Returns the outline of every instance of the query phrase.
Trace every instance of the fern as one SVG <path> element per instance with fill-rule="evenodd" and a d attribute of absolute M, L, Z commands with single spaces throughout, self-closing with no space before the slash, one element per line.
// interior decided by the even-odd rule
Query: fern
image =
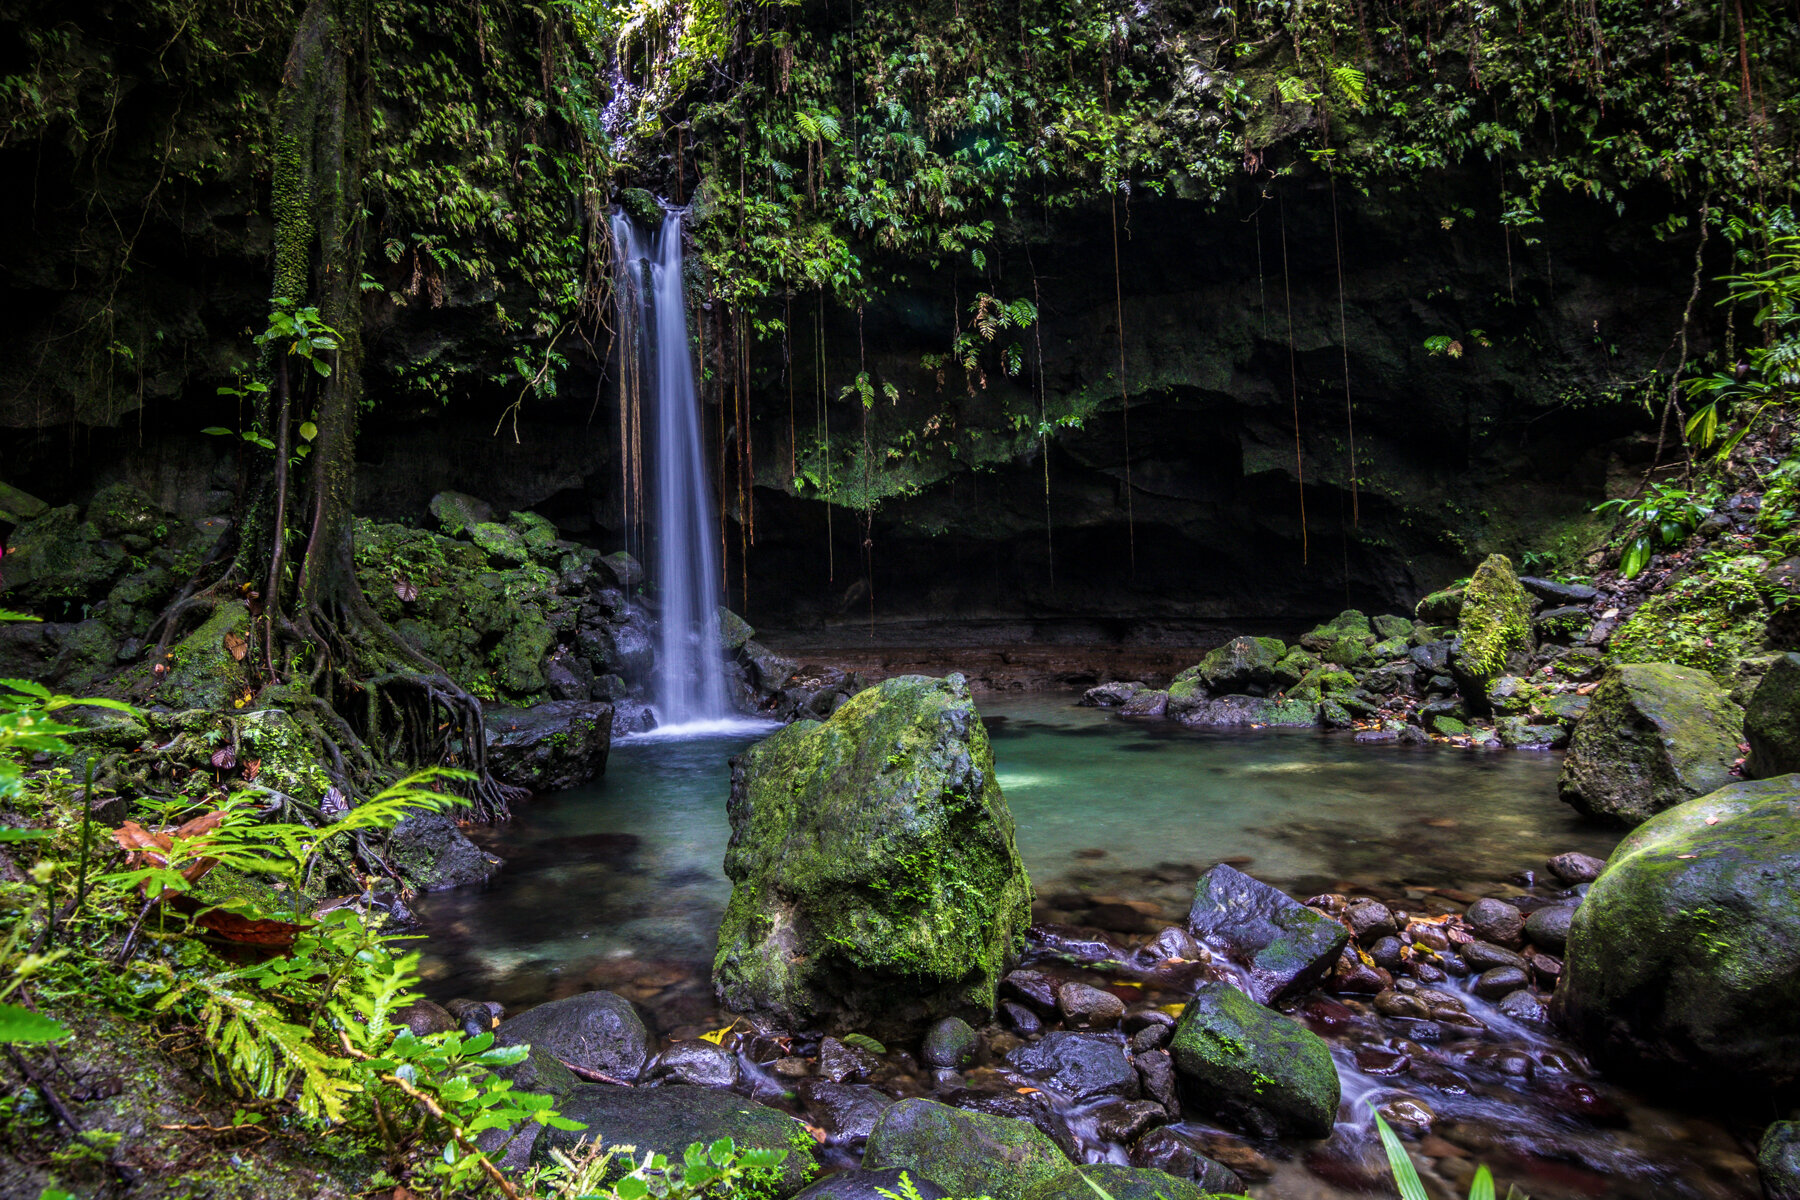
<path fill-rule="evenodd" d="M 282 1098 L 298 1083 L 296 1102 L 303 1114 L 333 1122 L 343 1120 L 346 1105 L 362 1089 L 347 1076 L 347 1061 L 327 1053 L 312 1042 L 309 1029 L 292 1023 L 267 1000 L 234 990 L 235 974 L 197 974 L 185 980 L 158 1003 L 157 1011 L 166 1011 L 195 992 L 205 1036 L 227 1073 L 256 1095 L 267 1098 Z"/>
<path fill-rule="evenodd" d="M 1365 106 L 1366 74 L 1358 68 L 1345 65 L 1330 67 L 1329 75 L 1332 83 L 1353 105 L 1360 109 Z"/>

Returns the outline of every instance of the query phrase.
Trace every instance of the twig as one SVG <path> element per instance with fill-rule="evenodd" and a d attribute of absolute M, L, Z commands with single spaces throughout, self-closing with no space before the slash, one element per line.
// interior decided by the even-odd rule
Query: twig
<path fill-rule="evenodd" d="M 629 1081 L 613 1077 L 598 1071 L 583 1067 L 558 1058 L 557 1060 L 579 1078 L 589 1082 L 596 1082 L 618 1086 L 629 1087 L 633 1086 Z"/>

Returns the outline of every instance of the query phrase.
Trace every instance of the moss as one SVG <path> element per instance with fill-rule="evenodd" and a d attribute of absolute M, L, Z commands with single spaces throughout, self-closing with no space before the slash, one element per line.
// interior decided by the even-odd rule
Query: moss
<path fill-rule="evenodd" d="M 929 1099 L 909 1098 L 885 1110 L 869 1137 L 862 1165 L 868 1169 L 904 1169 L 938 1184 L 954 1196 L 984 1196 L 999 1200 L 1023 1200 L 1036 1188 L 1069 1171 L 1070 1161 L 1050 1138 L 1028 1121 L 953 1108 Z"/>
<path fill-rule="evenodd" d="M 1766 561 L 1758 556 L 1750 555 L 1708 561 L 1647 599 L 1614 633 L 1609 648 L 1620 662 L 1672 662 L 1708 671 L 1725 681 L 1739 661 L 1757 653 L 1762 648 L 1773 590 L 1765 577 Z"/>
<path fill-rule="evenodd" d="M 1496 554 L 1488 557 L 1477 569 L 1465 589 L 1459 616 L 1461 643 L 1459 664 L 1464 671 L 1479 679 L 1489 678 L 1503 671 L 1510 654 L 1529 645 L 1532 604 L 1505 556 Z"/>
<path fill-rule="evenodd" d="M 331 778 L 316 757 L 315 747 L 291 715 L 282 709 L 268 708 L 245 713 L 237 724 L 239 743 L 238 757 L 242 761 L 256 759 L 261 763 L 256 783 L 316 807 L 333 784 Z"/>
<path fill-rule="evenodd" d="M 524 537 L 520 532 L 505 525 L 488 522 L 473 524 L 467 531 L 471 540 L 487 554 L 491 560 L 501 563 L 521 565 L 531 561 L 531 554 Z"/>
<path fill-rule="evenodd" d="M 1234 987 L 1207 983 L 1180 1014 L 1169 1047 L 1177 1070 L 1215 1112 L 1249 1122 L 1252 1127 L 1267 1132 L 1319 1137 L 1329 1134 L 1339 1101 L 1340 1082 L 1327 1044 L 1305 1027 L 1262 1006 Z"/>

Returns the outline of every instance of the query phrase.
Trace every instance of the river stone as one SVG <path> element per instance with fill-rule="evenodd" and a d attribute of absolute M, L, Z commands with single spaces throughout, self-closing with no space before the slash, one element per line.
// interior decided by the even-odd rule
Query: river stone
<path fill-rule="evenodd" d="M 732 829 L 724 867 L 734 886 L 720 929 L 713 975 L 719 999 L 728 1011 L 759 1014 L 781 1026 L 913 1030 L 944 1015 L 992 1016 L 997 982 L 1020 952 L 1030 919 L 1031 886 L 1014 843 L 1014 825 L 997 780 L 988 740 L 962 675 L 941 679 L 907 676 L 889 679 L 850 698 L 827 722 L 799 721 L 734 758 L 728 811 Z"/>
<path fill-rule="evenodd" d="M 1515 906 L 1499 899 L 1483 898 L 1469 906 L 1465 919 L 1479 936 L 1490 942 L 1511 947 L 1517 947 L 1522 942 L 1523 916 Z"/>
<path fill-rule="evenodd" d="M 1543 600 L 1562 605 L 1589 604 L 1599 596 L 1597 590 L 1589 585 L 1570 584 L 1539 577 L 1521 576 L 1518 581 L 1526 590 Z"/>
<path fill-rule="evenodd" d="M 832 1141 L 838 1143 L 863 1140 L 868 1137 L 883 1111 L 895 1103 L 894 1099 L 870 1085 L 836 1083 L 817 1079 L 801 1082 L 799 1090 L 815 1123 L 826 1131 Z"/>
<path fill-rule="evenodd" d="M 1147 684 L 1135 681 L 1110 681 L 1087 690 L 1079 703 L 1084 706 L 1097 707 L 1115 707 L 1123 705 L 1139 692 L 1146 690 Z"/>
<path fill-rule="evenodd" d="M 735 1055 L 712 1043 L 697 1039 L 674 1043 L 657 1056 L 648 1073 L 652 1079 L 668 1079 L 672 1082 L 710 1088 L 731 1088 L 739 1081 L 740 1069 Z"/>
<path fill-rule="evenodd" d="M 740 1151 L 752 1149 L 787 1150 L 788 1154 L 780 1166 L 751 1172 L 757 1192 L 777 1200 L 796 1194 L 817 1169 L 812 1140 L 801 1123 L 790 1116 L 732 1092 L 681 1085 L 644 1089 L 597 1084 L 578 1087 L 557 1106 L 564 1118 L 584 1124 L 585 1130 L 546 1129 L 533 1149 L 532 1162 L 549 1165 L 551 1149 L 570 1148 L 598 1137 L 607 1145 L 633 1145 L 640 1160 L 645 1153 L 659 1153 L 679 1162 L 690 1145 L 730 1137 Z M 628 1156 L 621 1156 L 609 1169 L 604 1183 L 629 1171 Z"/>
<path fill-rule="evenodd" d="M 1575 911 L 1574 906 L 1560 905 L 1534 911 L 1525 920 L 1525 933 L 1533 945 L 1557 955 L 1562 955 Z"/>
<path fill-rule="evenodd" d="M 960 1018 L 952 1016 L 943 1018 L 933 1024 L 928 1031 L 923 1044 L 923 1059 L 928 1065 L 947 1068 L 960 1067 L 973 1059 L 979 1048 L 979 1037 L 971 1026 Z"/>
<path fill-rule="evenodd" d="M 1515 991 L 1529 987 L 1530 979 L 1528 972 L 1522 968 L 1511 966 L 1497 966 L 1484 971 L 1474 982 L 1472 989 L 1476 995 L 1489 1000 L 1499 1000 Z"/>
<path fill-rule="evenodd" d="M 1208 1109 L 1239 1121 L 1248 1129 L 1263 1136 L 1325 1137 L 1330 1134 L 1339 1103 L 1340 1083 L 1327 1043 L 1302 1025 L 1261 1005 L 1234 987 L 1209 982 L 1183 1010 L 1169 1046 L 1177 1071 L 1188 1088 L 1190 1099 Z"/>
<path fill-rule="evenodd" d="M 876 1170 L 854 1169 L 833 1174 L 798 1193 L 792 1200 L 891 1200 L 895 1196 L 906 1196 L 905 1185 L 909 1182 L 921 1200 L 942 1200 L 950 1194 L 933 1181 L 914 1172 L 895 1169 Z"/>
<path fill-rule="evenodd" d="M 1018 1048 L 1008 1055 L 1008 1061 L 1015 1069 L 1040 1079 L 1050 1086 L 1076 1100 L 1106 1095 L 1134 1098 L 1140 1093 L 1138 1077 L 1121 1039 L 1114 1034 L 1055 1031 L 1044 1035 L 1041 1040 Z"/>
<path fill-rule="evenodd" d="M 418 891 L 436 891 L 484 882 L 503 866 L 503 860 L 480 849 L 462 831 L 451 814 L 443 812 L 414 811 L 386 834 L 386 856 L 408 885 Z"/>
<path fill-rule="evenodd" d="M 1767 1200 L 1800 1200 L 1800 1121 L 1782 1121 L 1771 1124 L 1765 1131 L 1760 1143 L 1758 1158 L 1759 1171 Z"/>
<path fill-rule="evenodd" d="M 1664 663 L 1619 665 L 1608 671 L 1593 694 L 1591 705 L 1576 725 L 1558 785 L 1563 800 L 1584 813 L 1637 825 L 1665 809 L 1727 785 L 1737 752 L 1742 716 L 1723 691 L 1705 671 Z"/>
<path fill-rule="evenodd" d="M 1250 972 L 1247 987 L 1255 999 L 1263 1003 L 1317 984 L 1329 973 L 1350 937 L 1346 928 L 1305 907 L 1274 888 L 1226 864 L 1218 864 L 1200 877 L 1187 921 L 1188 928 L 1197 936 L 1221 945 Z"/>
<path fill-rule="evenodd" d="M 1623 839 L 1576 911 L 1569 931 L 1563 976 L 1555 998 L 1561 1017 L 1601 1064 L 1672 1088 L 1697 1083 L 1742 1096 L 1778 1090 L 1800 1079 L 1800 903 L 1800 773 L 1767 780 L 1739 782 L 1655 816 Z"/>
<path fill-rule="evenodd" d="M 644 1024 L 629 1001 L 608 991 L 592 991 L 538 1005 L 502 1023 L 494 1035 L 497 1046 L 526 1044 L 545 1051 L 573 1067 L 603 1074 L 626 1082 L 636 1081 L 648 1060 L 648 1039 Z"/>
<path fill-rule="evenodd" d="M 1035 1187 L 1069 1170 L 1070 1160 L 1048 1136 L 1027 1121 L 958 1109 L 930 1100 L 917 1098 L 900 1101 L 884 1112 L 867 1141 L 863 1161 L 864 1169 L 900 1168 L 925 1174 L 955 1197 L 987 1196 L 995 1200 L 1022 1200 Z"/>
<path fill-rule="evenodd" d="M 1575 885 L 1590 882 L 1598 877 L 1605 867 L 1605 860 L 1586 854 L 1571 851 L 1555 855 L 1546 862 L 1545 869 L 1558 880 L 1567 885 Z"/>
<path fill-rule="evenodd" d="M 488 765 L 494 775 L 505 782 L 541 793 L 563 790 L 583 784 L 603 774 L 610 749 L 613 724 L 613 705 L 601 701 L 553 701 L 523 709 L 491 705 L 484 708 Z"/>
<path fill-rule="evenodd" d="M 1194 1182 L 1159 1170 L 1100 1163 L 1081 1165 L 1043 1182 L 1025 1194 L 1028 1200 L 1095 1200 L 1098 1194 L 1089 1183 L 1097 1184 L 1111 1200 L 1203 1200 L 1204 1193 Z"/>
<path fill-rule="evenodd" d="M 1130 1154 L 1132 1165 L 1163 1171 L 1180 1178 L 1193 1180 L 1202 1192 L 1209 1195 L 1242 1194 L 1248 1190 L 1237 1174 L 1224 1165 L 1206 1156 L 1201 1149 L 1175 1129 L 1164 1127 L 1150 1131 L 1133 1146 Z"/>
<path fill-rule="evenodd" d="M 1067 1023 L 1073 1028 L 1109 1028 L 1118 1024 L 1124 1014 L 1125 1006 L 1123 1001 L 1111 993 L 1084 983 L 1072 982 L 1062 985 L 1057 991 L 1057 1005 Z"/>
<path fill-rule="evenodd" d="M 1183 694 L 1192 694 L 1195 688 L 1214 696 L 1238 692 L 1252 686 L 1267 687 L 1273 682 L 1278 665 L 1288 650 L 1285 644 L 1275 638 L 1237 637 L 1208 652 L 1200 662 L 1177 675 L 1170 688 L 1171 696 L 1175 696 L 1179 687 Z"/>
<path fill-rule="evenodd" d="M 1764 778 L 1800 771 L 1800 653 L 1789 652 L 1777 658 L 1765 673 L 1751 697 L 1744 716 L 1744 732 L 1750 749 L 1745 765 L 1746 775 L 1752 778 Z"/>

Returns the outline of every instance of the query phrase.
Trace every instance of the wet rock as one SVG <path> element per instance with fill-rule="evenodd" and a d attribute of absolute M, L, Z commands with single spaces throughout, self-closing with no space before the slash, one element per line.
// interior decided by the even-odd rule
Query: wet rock
<path fill-rule="evenodd" d="M 895 1169 L 876 1170 L 857 1169 L 835 1173 L 795 1195 L 794 1200 L 892 1200 L 892 1196 L 905 1196 L 908 1182 L 922 1200 L 942 1200 L 950 1194 L 935 1182 L 914 1172 Z"/>
<path fill-rule="evenodd" d="M 1554 989 L 1560 981 L 1563 967 L 1561 958 L 1541 953 L 1532 953 L 1527 956 L 1528 966 L 1532 976 L 1537 985 L 1547 990 Z"/>
<path fill-rule="evenodd" d="M 1029 927 L 1028 939 L 1046 950 L 1071 962 L 1083 965 L 1122 961 L 1131 956 L 1119 946 L 1109 940 L 1102 931 L 1054 924 L 1040 924 Z"/>
<path fill-rule="evenodd" d="M 1575 910 L 1573 906 L 1564 905 L 1535 910 L 1525 919 L 1524 930 L 1532 944 L 1552 953 L 1560 955 L 1563 951 Z"/>
<path fill-rule="evenodd" d="M 1108 682 L 1087 690 L 1080 703 L 1092 707 L 1116 707 L 1121 706 L 1137 693 L 1146 689 L 1147 685 L 1140 682 Z"/>
<path fill-rule="evenodd" d="M 810 1080 L 800 1085 L 799 1092 L 814 1123 L 825 1130 L 833 1142 L 855 1141 L 867 1138 L 884 1111 L 896 1102 L 893 1098 L 868 1085 L 836 1083 L 818 1080 Z"/>
<path fill-rule="evenodd" d="M 1759 1146 L 1758 1167 L 1767 1200 L 1800 1200 L 1800 1122 L 1782 1121 L 1773 1123 L 1765 1130 Z"/>
<path fill-rule="evenodd" d="M 1134 1098 L 1139 1094 L 1138 1079 L 1122 1041 L 1110 1034 L 1061 1032 L 1046 1033 L 1040 1041 L 1023 1046 L 1008 1055 L 1008 1062 L 1016 1069 L 1043 1081 L 1049 1086 L 1075 1099 L 1106 1095 Z"/>
<path fill-rule="evenodd" d="M 879 1065 L 879 1060 L 865 1049 L 851 1045 L 832 1037 L 826 1037 L 821 1041 L 818 1056 L 818 1074 L 830 1082 L 846 1082 L 865 1078 L 872 1074 Z"/>
<path fill-rule="evenodd" d="M 1161 1008 L 1140 1004 L 1128 1008 L 1122 1023 L 1127 1034 L 1134 1035 L 1146 1028 L 1154 1026 L 1166 1029 L 1172 1029 L 1176 1019 Z"/>
<path fill-rule="evenodd" d="M 1043 1023 L 1040 1017 L 1031 1009 L 1014 1001 L 1008 1000 L 999 1003 L 999 1012 L 1009 1026 L 1020 1035 L 1029 1036 L 1042 1031 Z"/>
<path fill-rule="evenodd" d="M 1030 884 L 1014 844 L 1012 819 L 997 781 L 988 740 L 962 675 L 940 679 L 898 676 L 858 693 L 825 722 L 798 721 L 733 760 L 729 813 L 733 830 L 724 865 L 735 886 L 720 928 L 714 978 L 719 999 L 729 1011 L 764 1014 L 784 1027 L 916 1028 L 945 1015 L 993 1013 L 995 990 L 1030 921 Z"/>
<path fill-rule="evenodd" d="M 1560 1017 L 1601 1065 L 1668 1087 L 1690 1087 L 1697 1081 L 1742 1099 L 1800 1082 L 1800 958 L 1800 826 L 1800 775 L 1741 782 L 1655 816 L 1620 842 L 1603 874 L 1592 883 L 1571 924 L 1556 1005 Z"/>
<path fill-rule="evenodd" d="M 544 1050 L 569 1065 L 627 1082 L 636 1081 L 649 1058 L 647 1030 L 630 1002 L 610 992 L 593 991 L 541 1004 L 501 1024 L 494 1037 L 498 1046 L 525 1044 Z"/>
<path fill-rule="evenodd" d="M 1308 727 L 1318 724 L 1319 703 L 1308 700 L 1232 695 L 1212 700 L 1197 702 L 1169 714 L 1175 717 L 1184 725 L 1195 728 L 1253 726 L 1286 727 Z"/>
<path fill-rule="evenodd" d="M 1134 1055 L 1162 1048 L 1167 1044 L 1172 1032 L 1172 1026 L 1146 1025 L 1130 1037 L 1129 1045 Z"/>
<path fill-rule="evenodd" d="M 1084 983 L 1073 982 L 1062 985 L 1057 992 L 1057 1004 L 1066 1024 L 1072 1028 L 1106 1029 L 1117 1025 L 1123 1016 L 1125 1007 L 1124 1002 L 1111 993 Z"/>
<path fill-rule="evenodd" d="M 1374 1047 L 1365 1047 L 1356 1051 L 1355 1057 L 1359 1069 L 1368 1074 L 1379 1077 L 1392 1077 L 1405 1073 L 1411 1064 L 1411 1056 L 1402 1052 Z"/>
<path fill-rule="evenodd" d="M 1430 1132 L 1436 1116 L 1429 1107 L 1412 1098 L 1397 1098 L 1382 1105 L 1379 1110 L 1385 1121 L 1397 1131 L 1417 1137 L 1421 1137 Z"/>
<path fill-rule="evenodd" d="M 1147 1050 L 1134 1054 L 1134 1063 L 1143 1093 L 1147 1098 L 1161 1105 L 1168 1113 L 1171 1119 L 1178 1119 L 1181 1114 L 1177 1079 L 1171 1054 L 1163 1050 Z"/>
<path fill-rule="evenodd" d="M 451 536 L 457 536 L 475 525 L 491 522 L 494 512 L 493 507 L 488 503 L 468 494 L 454 491 L 443 491 L 433 496 L 427 506 L 443 532 Z"/>
<path fill-rule="evenodd" d="M 922 1060 L 930 1066 L 949 1068 L 960 1067 L 973 1060 L 979 1048 L 980 1040 L 974 1029 L 966 1022 L 956 1017 L 946 1017 L 934 1023 L 927 1032 L 922 1049 Z"/>
<path fill-rule="evenodd" d="M 1375 994 L 1392 985 L 1392 977 L 1389 971 L 1364 960 L 1363 956 L 1353 947 L 1346 947 L 1331 976 L 1329 985 L 1332 991 L 1365 994 Z M 1399 944 L 1397 939 L 1393 939 L 1395 946 Z"/>
<path fill-rule="evenodd" d="M 1130 1157 L 1134 1166 L 1159 1170 L 1182 1179 L 1194 1180 L 1204 1194 L 1242 1194 L 1248 1191 L 1240 1177 L 1229 1168 L 1204 1154 L 1202 1148 L 1177 1130 L 1162 1127 L 1145 1134 L 1131 1150 Z"/>
<path fill-rule="evenodd" d="M 1204 948 L 1185 930 L 1176 926 L 1166 926 L 1138 952 L 1137 959 L 1151 964 L 1177 959 L 1187 962 L 1203 960 L 1205 956 Z"/>
<path fill-rule="evenodd" d="M 451 814 L 440 812 L 415 812 L 389 831 L 386 842 L 386 856 L 410 887 L 420 891 L 434 891 L 484 882 L 502 867 L 503 860 L 480 849 L 464 835 Z"/>
<path fill-rule="evenodd" d="M 1462 947 L 1461 956 L 1468 965 L 1479 972 L 1502 966 L 1524 969 L 1527 965 L 1526 959 L 1515 951 L 1487 942 L 1470 942 Z"/>
<path fill-rule="evenodd" d="M 1097 1185 L 1113 1200 L 1203 1200 L 1204 1195 L 1195 1183 L 1157 1170 L 1106 1164 L 1085 1164 L 1070 1169 L 1026 1193 L 1026 1200 L 1092 1200 L 1097 1194 L 1089 1183 Z"/>
<path fill-rule="evenodd" d="M 1518 946 L 1523 940 L 1523 916 L 1518 908 L 1502 900 L 1487 898 L 1475 902 L 1468 909 L 1465 918 L 1470 927 L 1483 939 L 1503 946 Z"/>
<path fill-rule="evenodd" d="M 1117 1143 L 1128 1143 L 1153 1126 L 1164 1124 L 1170 1119 L 1163 1105 L 1153 1101 L 1120 1099 L 1104 1103 L 1092 1111 L 1091 1115 L 1095 1122 L 1095 1132 L 1102 1141 Z"/>
<path fill-rule="evenodd" d="M 958 1109 L 927 1099 L 905 1099 L 884 1111 L 867 1141 L 863 1162 L 864 1169 L 898 1168 L 924 1173 L 954 1196 L 988 1196 L 996 1200 L 1023 1200 L 1035 1187 L 1068 1170 L 1069 1160 L 1055 1142 L 1031 1124 L 1016 1119 Z"/>
<path fill-rule="evenodd" d="M 1539 599 L 1555 604 L 1566 605 L 1585 605 L 1597 599 L 1599 593 L 1592 586 L 1565 583 L 1539 577 L 1521 576 L 1518 583 Z"/>
<path fill-rule="evenodd" d="M 1186 925 L 1197 936 L 1224 946 L 1233 958 L 1248 967 L 1250 994 L 1261 1003 L 1319 984 L 1333 967 L 1349 937 L 1344 927 L 1301 905 L 1274 888 L 1221 863 L 1200 876 Z"/>
<path fill-rule="evenodd" d="M 1057 981 L 1046 973 L 1028 968 L 1011 971 L 1002 979 L 999 991 L 1004 995 L 1009 995 L 1033 1008 L 1041 1015 L 1050 1016 L 1057 1012 Z"/>
<path fill-rule="evenodd" d="M 1424 1020 L 1430 1017 L 1430 1008 L 1426 1003 L 1415 995 L 1394 989 L 1389 989 L 1378 994 L 1374 1001 L 1375 1009 L 1384 1016 L 1412 1020 Z"/>
<path fill-rule="evenodd" d="M 1170 696 L 1199 693 L 1215 696 L 1241 692 L 1250 687 L 1266 688 L 1273 684 L 1278 666 L 1287 651 L 1285 644 L 1275 638 L 1237 637 L 1206 654 L 1200 663 L 1179 673 L 1170 686 Z"/>
<path fill-rule="evenodd" d="M 1744 771 L 1750 778 L 1767 778 L 1800 770 L 1800 653 L 1789 652 L 1780 656 L 1769 668 L 1751 696 L 1744 715 L 1744 734 L 1750 749 Z"/>
<path fill-rule="evenodd" d="M 1364 946 L 1370 945 L 1384 937 L 1395 934 L 1398 928 L 1391 910 L 1379 901 L 1364 898 L 1351 903 L 1345 913 L 1345 921 L 1355 939 Z"/>
<path fill-rule="evenodd" d="M 1454 647 L 1452 666 L 1456 675 L 1477 685 L 1501 674 L 1511 653 L 1529 647 L 1532 603 L 1515 575 L 1509 558 L 1495 553 L 1478 566 L 1465 589 L 1458 620 L 1459 636 Z"/>
<path fill-rule="evenodd" d="M 587 782 L 603 774 L 610 749 L 614 719 L 613 706 L 600 701 L 554 701 L 524 709 L 485 705 L 486 740 L 489 769 L 503 781 L 541 793 L 564 790 Z"/>
<path fill-rule="evenodd" d="M 1152 689 L 1145 689 L 1135 693 L 1120 706 L 1121 715 L 1129 717 L 1152 718 L 1162 718 L 1167 712 L 1169 701 L 1168 692 Z"/>
<path fill-rule="evenodd" d="M 769 1194 L 779 1200 L 798 1192 L 817 1166 L 804 1126 L 786 1114 L 731 1092 L 680 1085 L 646 1089 L 587 1084 L 574 1090 L 559 1106 L 563 1116 L 586 1127 L 582 1130 L 545 1129 L 532 1152 L 532 1162 L 549 1164 L 552 1149 L 567 1149 L 601 1136 L 607 1144 L 634 1145 L 639 1156 L 656 1152 L 678 1162 L 690 1144 L 730 1137 L 740 1151 L 753 1149 L 786 1150 L 788 1155 L 777 1169 Z M 609 1180 L 625 1173 L 630 1166 L 619 1160 L 608 1174 Z"/>
<path fill-rule="evenodd" d="M 1189 1089 L 1190 1097 L 1209 1110 L 1242 1122 L 1247 1128 L 1268 1136 L 1328 1136 L 1337 1111 L 1340 1083 L 1326 1043 L 1305 1027 L 1262 1006 L 1237 989 L 1221 984 L 1206 984 L 1183 1011 L 1171 1042 L 1171 1054 L 1177 1071 Z"/>
<path fill-rule="evenodd" d="M 1441 640 L 1414 647 L 1408 653 L 1408 658 L 1423 676 L 1429 677 L 1447 677 L 1449 668 L 1450 642 Z"/>
<path fill-rule="evenodd" d="M 1547 1006 L 1530 990 L 1521 988 L 1506 994 L 1497 1004 L 1499 1011 L 1513 1020 L 1545 1026 L 1551 1024 Z"/>
<path fill-rule="evenodd" d="M 648 1073 L 651 1078 L 710 1088 L 731 1088 L 738 1082 L 740 1071 L 736 1057 L 722 1048 L 705 1041 L 695 1040 L 675 1043 L 663 1051 L 651 1066 Z"/>
<path fill-rule="evenodd" d="M 1403 963 L 1403 944 L 1397 936 L 1389 935 L 1378 939 L 1369 949 L 1369 955 L 1376 964 L 1391 971 Z"/>
<path fill-rule="evenodd" d="M 1489 1000 L 1498 1000 L 1517 990 L 1530 987 L 1530 979 L 1527 971 L 1519 967 L 1501 966 L 1487 969 L 1473 982 L 1472 989 L 1476 995 Z"/>
<path fill-rule="evenodd" d="M 755 631 L 745 619 L 723 606 L 719 606 L 716 611 L 719 625 L 718 632 L 719 649 L 729 654 L 743 649 L 754 638 Z"/>
<path fill-rule="evenodd" d="M 1545 864 L 1546 871 L 1564 884 L 1573 886 L 1595 880 L 1605 867 L 1605 860 L 1577 852 L 1566 852 L 1552 857 Z"/>
<path fill-rule="evenodd" d="M 1562 800 L 1584 813 L 1636 826 L 1662 810 L 1726 786 L 1736 754 L 1743 715 L 1705 671 L 1663 663 L 1618 665 L 1608 671 L 1593 694 L 1591 706 L 1576 725 L 1558 784 Z"/>
<path fill-rule="evenodd" d="M 622 589 L 629 595 L 646 581 L 646 573 L 643 567 L 631 554 L 622 551 L 603 556 L 601 561 L 611 573 L 618 587 Z"/>
<path fill-rule="evenodd" d="M 745 643 L 742 649 L 743 656 L 750 666 L 753 682 L 759 691 L 771 694 L 777 693 L 791 681 L 801 666 L 797 660 L 783 656 L 752 640 Z"/>
<path fill-rule="evenodd" d="M 504 1017 L 504 1008 L 495 1001 L 481 1001 L 459 998 L 448 1001 L 444 1007 L 449 1014 L 468 1035 L 475 1036 L 497 1029 Z"/>
<path fill-rule="evenodd" d="M 393 1014 L 394 1023 L 404 1026 L 416 1036 L 423 1037 L 436 1033 L 449 1032 L 459 1028 L 459 1023 L 445 1008 L 429 1000 L 419 1000 L 400 1009 Z"/>

